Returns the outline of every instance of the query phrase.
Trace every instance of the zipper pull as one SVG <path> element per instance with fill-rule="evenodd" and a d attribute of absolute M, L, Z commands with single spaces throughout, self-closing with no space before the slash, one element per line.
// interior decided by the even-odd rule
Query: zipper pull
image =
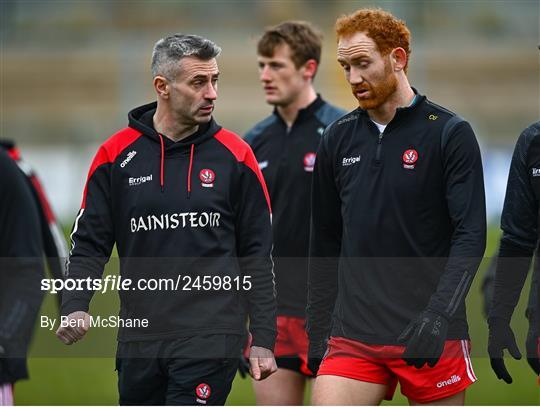
<path fill-rule="evenodd" d="M 383 132 L 381 132 L 378 137 L 378 140 L 376 154 L 376 161 L 377 163 L 380 162 L 381 150 L 383 136 Z"/>

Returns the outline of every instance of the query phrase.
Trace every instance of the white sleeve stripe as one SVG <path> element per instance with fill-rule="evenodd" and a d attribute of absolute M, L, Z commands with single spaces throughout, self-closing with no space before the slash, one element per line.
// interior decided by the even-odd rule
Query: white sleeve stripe
<path fill-rule="evenodd" d="M 76 218 L 72 233 L 70 234 L 70 238 L 72 246 L 69 254 L 71 258 L 71 256 L 76 245 L 74 240 L 74 236 L 78 229 L 78 223 L 84 212 L 84 208 L 81 208 L 79 213 L 77 217 Z M 70 265 L 69 258 L 68 258 L 66 266 L 66 278 L 69 274 L 69 263 Z"/>

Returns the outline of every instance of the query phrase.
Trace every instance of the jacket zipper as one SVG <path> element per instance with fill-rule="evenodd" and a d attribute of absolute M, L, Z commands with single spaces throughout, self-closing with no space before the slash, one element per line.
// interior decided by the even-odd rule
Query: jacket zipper
<path fill-rule="evenodd" d="M 382 141 L 384 133 L 380 133 L 378 137 L 378 141 L 376 153 L 376 162 L 380 162 L 380 157 L 382 145 Z"/>

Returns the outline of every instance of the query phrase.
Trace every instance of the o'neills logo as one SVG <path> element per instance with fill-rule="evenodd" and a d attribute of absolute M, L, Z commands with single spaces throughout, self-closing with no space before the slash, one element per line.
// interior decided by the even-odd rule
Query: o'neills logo
<path fill-rule="evenodd" d="M 144 183 L 152 181 L 152 174 L 150 174 L 150 175 L 138 177 L 129 177 L 128 182 L 129 186 L 135 186 L 140 185 Z"/>
<path fill-rule="evenodd" d="M 133 151 L 132 151 L 128 153 L 126 158 L 121 162 L 120 167 L 123 168 L 126 166 L 137 153 L 134 149 Z"/>
<path fill-rule="evenodd" d="M 457 375 L 452 375 L 451 378 L 445 381 L 438 382 L 436 385 L 437 388 L 441 388 L 458 382 L 461 381 L 461 377 Z"/>
<path fill-rule="evenodd" d="M 130 224 L 131 232 L 133 233 L 141 231 L 164 230 L 182 228 L 194 228 L 207 227 L 214 228 L 220 226 L 220 218 L 221 214 L 217 212 L 184 212 L 182 213 L 164 214 L 143 216 L 130 219 Z"/>

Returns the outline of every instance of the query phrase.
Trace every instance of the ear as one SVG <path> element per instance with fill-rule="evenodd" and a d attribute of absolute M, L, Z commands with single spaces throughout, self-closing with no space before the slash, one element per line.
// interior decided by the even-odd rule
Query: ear
<path fill-rule="evenodd" d="M 169 95 L 169 82 L 165 77 L 158 75 L 153 79 L 153 85 L 156 92 L 158 96 L 158 98 L 167 99 L 168 99 Z"/>
<path fill-rule="evenodd" d="M 303 74 L 306 79 L 311 79 L 312 81 L 317 71 L 318 65 L 318 64 L 314 59 L 310 59 L 303 65 L 304 72 Z"/>
<path fill-rule="evenodd" d="M 394 49 L 390 52 L 390 57 L 393 65 L 394 71 L 401 71 L 405 70 L 407 66 L 408 58 L 406 52 L 403 48 L 399 47 Z"/>

